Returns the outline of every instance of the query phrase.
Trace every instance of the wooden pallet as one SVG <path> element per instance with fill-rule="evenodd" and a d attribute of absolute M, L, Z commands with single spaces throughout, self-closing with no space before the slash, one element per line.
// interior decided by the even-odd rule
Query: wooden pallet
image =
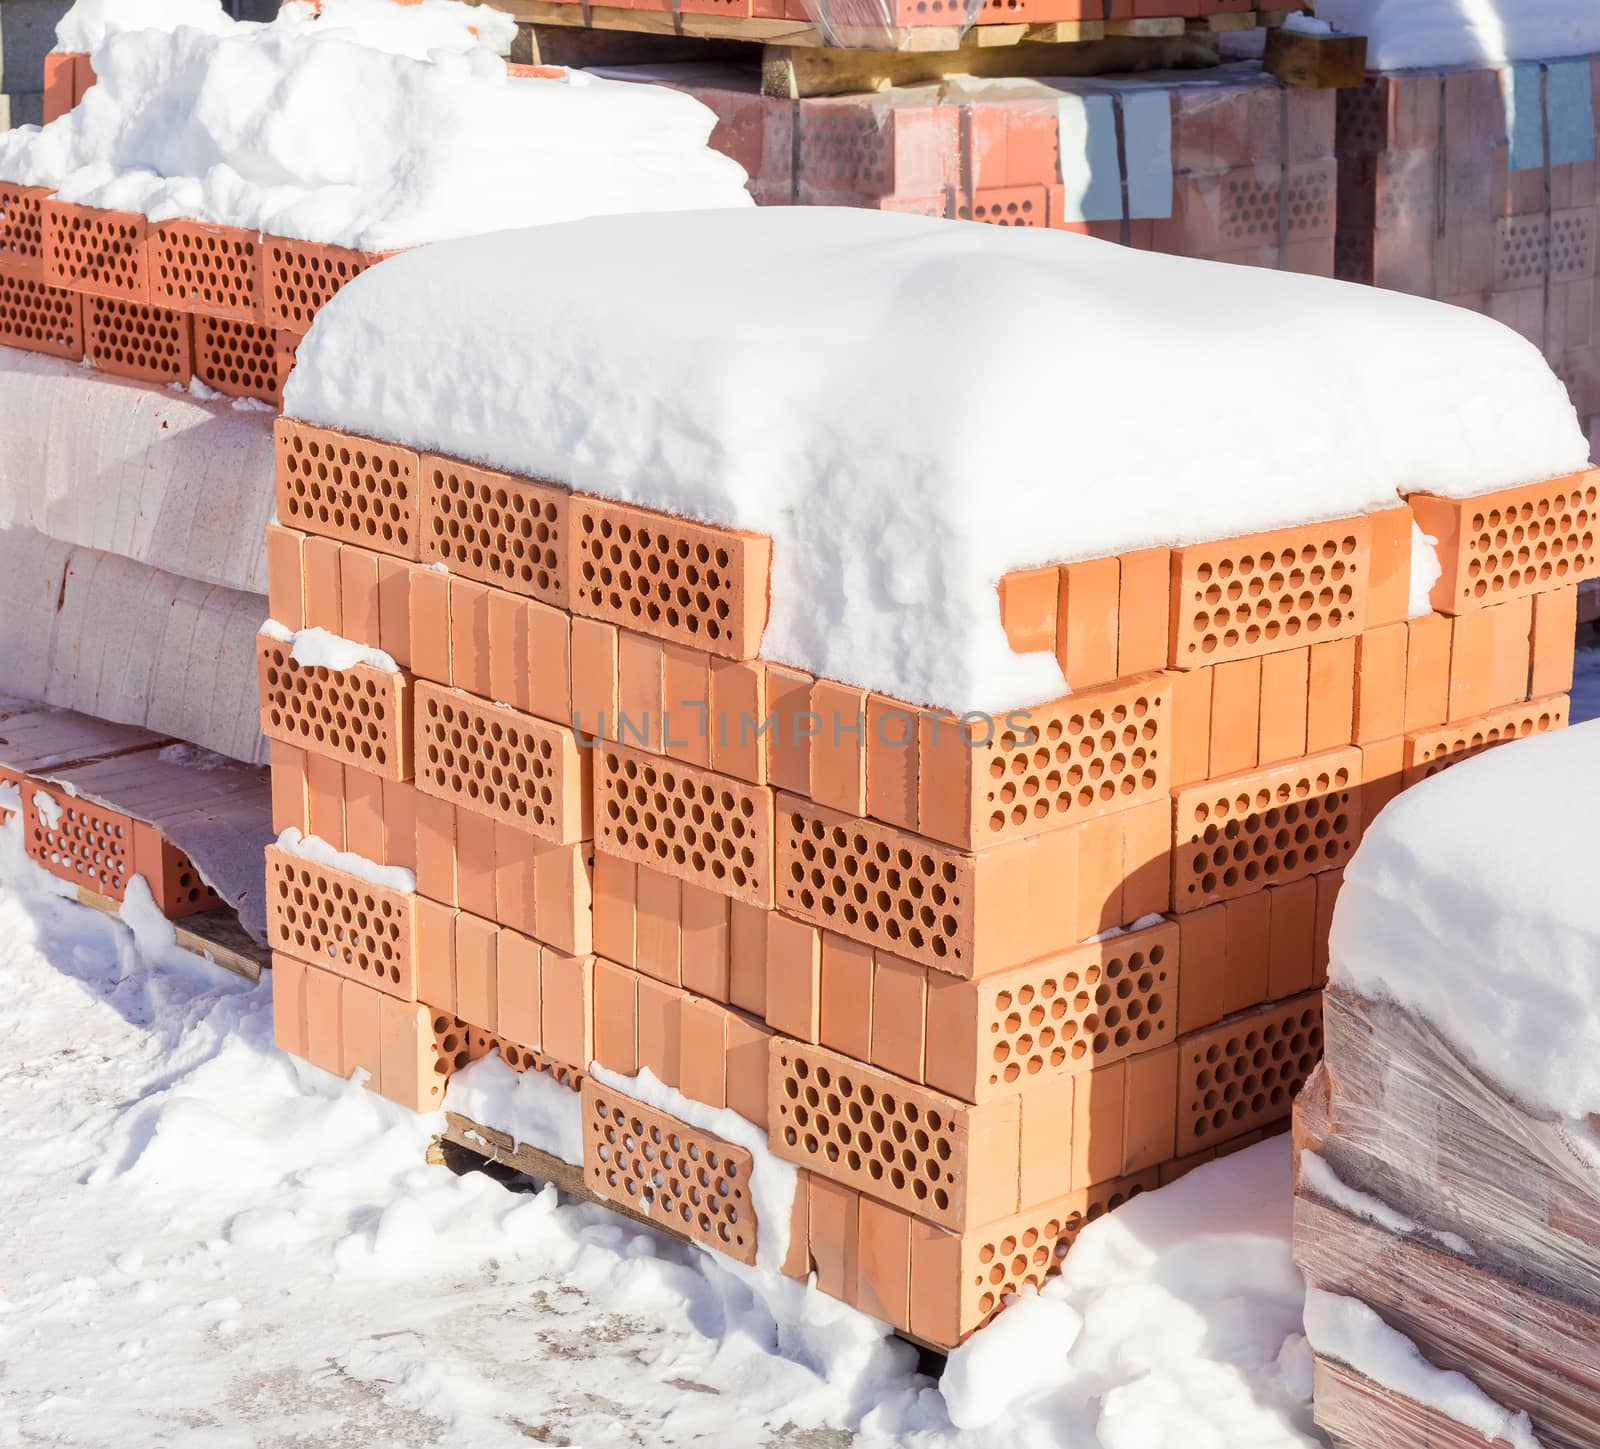
<path fill-rule="evenodd" d="M 240 924 L 237 915 L 230 910 L 218 909 L 189 916 L 173 923 L 177 946 L 251 981 L 259 981 L 262 970 L 270 967 L 270 952 L 252 939 Z M 120 903 L 79 886 L 76 897 L 80 904 L 109 915 L 119 915 Z"/>
<path fill-rule="evenodd" d="M 571 65 L 626 65 L 727 56 L 749 46 L 761 47 L 763 94 L 791 99 L 874 90 L 961 75 L 984 77 L 1089 74 L 1214 64 L 1218 34 L 1262 26 L 1278 28 L 1290 11 L 1262 10 L 1198 18 L 1160 17 L 1112 21 L 1010 22 L 969 27 L 920 27 L 904 30 L 898 50 L 872 49 L 883 40 L 881 31 L 860 34 L 853 48 L 849 31 L 825 31 L 808 20 L 712 15 L 556 3 L 552 0 L 491 0 L 518 21 L 522 31 L 513 58 L 528 63 Z"/>

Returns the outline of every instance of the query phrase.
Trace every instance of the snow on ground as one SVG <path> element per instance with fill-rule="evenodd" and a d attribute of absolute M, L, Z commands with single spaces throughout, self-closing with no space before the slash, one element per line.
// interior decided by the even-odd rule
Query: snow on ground
<path fill-rule="evenodd" d="M 1368 69 L 1381 70 L 1504 63 L 1600 52 L 1600 8 L 1591 0 L 1316 0 L 1316 17 L 1336 28 L 1368 36 Z"/>
<path fill-rule="evenodd" d="M 555 1443 L 863 1446 L 1280 1449 L 1309 1445 L 1309 1359 L 1300 1333 L 1301 1287 L 1289 1261 L 1288 1145 L 1282 1138 L 1201 1170 L 1088 1229 L 1047 1297 L 974 1339 L 947 1376 L 962 1434 L 912 1352 L 858 1314 L 787 1280 L 759 1279 L 599 1209 L 423 1164 L 436 1119 L 420 1119 L 272 1050 L 268 986 L 253 987 L 148 937 L 155 961 L 140 956 L 128 927 L 46 894 L 10 828 L 0 829 L 0 973 L 12 1004 L 0 1028 L 0 1443 L 271 1448 Z M 1005 1387 L 1030 1388 L 1023 1403 L 1007 1404 Z"/>
<path fill-rule="evenodd" d="M 98 81 L 75 109 L 43 128 L 23 127 L 0 136 L 0 179 L 54 187 L 65 201 L 144 213 L 156 220 L 179 216 L 378 251 L 485 232 L 608 213 L 751 206 L 741 166 L 705 145 L 717 118 L 687 93 L 567 72 L 559 79 L 511 78 L 493 43 L 438 44 L 468 36 L 468 20 L 499 42 L 509 18 L 458 4 L 393 5 L 389 0 L 327 0 L 320 20 L 304 5 L 288 5 L 272 23 L 112 31 L 91 51 Z"/>
<path fill-rule="evenodd" d="M 1402 488 L 1460 496 L 1582 469 L 1590 453 L 1565 389 L 1530 342 L 1488 317 L 1432 301 L 1312 277 L 1156 255 L 1072 235 L 844 209 L 779 207 L 630 219 L 604 218 L 432 247 L 367 271 L 320 311 L 286 387 L 286 412 L 310 422 L 365 433 L 774 537 L 767 657 L 916 703 L 997 711 L 1060 696 L 1064 682 L 1052 654 L 1012 655 L 1002 631 L 993 585 L 1009 569 L 1238 534 L 1391 506 Z M 1249 390 L 1193 386 L 1197 375 L 1300 378 L 1265 417 Z M 561 276 L 559 290 L 526 285 L 535 276 Z"/>
<path fill-rule="evenodd" d="M 1447 1042 L 1531 1113 L 1579 1121 L 1600 1110 L 1600 994 L 1595 989 L 1600 950 L 1600 901 L 1592 882 L 1593 831 L 1600 814 L 1600 721 L 1501 746 L 1451 768 L 1399 795 L 1370 825 L 1348 866 L 1335 910 L 1330 941 L 1330 981 L 1361 995 L 1392 1002 L 1431 1024 Z"/>

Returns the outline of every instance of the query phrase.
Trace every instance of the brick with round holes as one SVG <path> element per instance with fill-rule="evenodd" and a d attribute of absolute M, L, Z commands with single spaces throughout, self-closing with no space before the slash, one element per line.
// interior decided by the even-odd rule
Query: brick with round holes
<path fill-rule="evenodd" d="M 0 275 L 44 281 L 43 203 L 51 194 L 49 188 L 0 181 Z"/>
<path fill-rule="evenodd" d="M 194 341 L 194 375 L 208 386 L 230 398 L 254 398 L 281 408 L 283 387 L 294 364 L 300 337 L 256 322 L 197 314 L 193 319 Z"/>
<path fill-rule="evenodd" d="M 1015 1094 L 975 1106 L 913 1084 L 828 1049 L 776 1035 L 771 1042 L 769 1064 L 769 1145 L 778 1156 L 954 1231 L 1015 1212 L 1019 1206 L 1020 1100 Z"/>
<path fill-rule="evenodd" d="M 774 795 L 768 788 L 619 745 L 602 744 L 595 749 L 595 836 L 597 849 L 755 906 L 770 907 L 773 903 Z"/>
<path fill-rule="evenodd" d="M 1171 682 L 1166 675 L 1149 674 L 964 727 L 953 715 L 921 714 L 918 744 L 918 833 L 966 849 L 1028 836 L 1164 797 L 1170 786 Z"/>
<path fill-rule="evenodd" d="M 128 881 L 133 874 L 134 822 L 125 815 L 30 780 L 23 781 L 25 853 L 51 875 L 118 902 L 124 898 Z M 52 801 L 52 806 L 41 810 L 38 799 Z"/>
<path fill-rule="evenodd" d="M 567 607 L 567 542 L 569 490 L 557 485 L 510 475 L 438 455 L 420 455 L 422 487 L 422 560 L 443 563 L 451 572 L 562 608 Z"/>
<path fill-rule="evenodd" d="M 274 427 L 278 515 L 281 524 L 413 560 L 420 560 L 420 459 L 412 450 L 280 417 Z"/>
<path fill-rule="evenodd" d="M 272 326 L 302 333 L 308 331 L 318 309 L 358 274 L 389 256 L 269 235 L 261 239 L 265 320 Z"/>
<path fill-rule="evenodd" d="M 415 894 L 377 885 L 355 875 L 269 845 L 266 852 L 267 917 L 268 938 L 270 947 L 408 1002 L 416 999 Z"/>
<path fill-rule="evenodd" d="M 704 525 L 649 510 L 574 494 L 569 506 L 569 605 L 575 613 L 600 619 L 725 658 L 747 660 L 756 657 L 767 620 L 771 541 L 767 536 Z"/>
<path fill-rule="evenodd" d="M 47 197 L 41 201 L 43 280 L 57 286 L 68 287 L 87 294 L 149 304 L 148 221 L 142 214 L 82 206 Z"/>
<path fill-rule="evenodd" d="M 1405 737 L 1403 776 L 1404 789 L 1492 747 L 1564 728 L 1569 720 L 1569 697 L 1564 694 L 1499 708 L 1470 719 L 1410 733 Z"/>
<path fill-rule="evenodd" d="M 1182 913 L 1213 902 L 1243 897 L 1270 884 L 1287 882 L 1344 865 L 1360 839 L 1362 821 L 1359 788 L 1362 782 L 1361 751 L 1348 746 L 1289 762 L 1208 781 L 1177 792 L 1175 799 L 1174 908 Z"/>
<path fill-rule="evenodd" d="M 265 322 L 262 245 L 259 232 L 181 218 L 153 224 L 148 235 L 151 302 L 178 310 L 255 323 Z"/>
<path fill-rule="evenodd" d="M 84 354 L 100 371 L 159 384 L 188 383 L 192 375 L 192 349 L 191 318 L 184 313 L 122 298 L 88 294 L 84 296 Z"/>
<path fill-rule="evenodd" d="M 1312 991 L 1238 1015 L 1213 1027 L 1179 1039 L 1178 1157 L 1216 1146 L 1288 1116 L 1293 1097 L 1320 1059 L 1322 1042 L 1322 1004 L 1320 992 Z"/>
<path fill-rule="evenodd" d="M 595 1195 L 642 1216 L 669 1230 L 750 1265 L 755 1263 L 759 1229 L 751 1187 L 753 1156 L 748 1150 L 587 1078 L 581 1092 L 584 1181 Z"/>
<path fill-rule="evenodd" d="M 258 678 L 261 701 L 261 730 L 266 737 L 299 747 L 331 760 L 352 765 L 388 780 L 402 781 L 412 778 L 411 737 L 412 685 L 408 675 L 361 664 L 342 670 L 303 666 L 293 661 L 288 643 L 264 633 L 257 636 Z"/>
<path fill-rule="evenodd" d="M 1600 512 L 1600 468 L 1565 477 L 1458 500 L 1417 493 L 1407 499 L 1422 531 L 1438 540 L 1436 550 L 1442 572 L 1429 597 L 1434 611 L 1446 614 L 1459 614 L 1538 592 L 1560 588 L 1594 576 L 1600 565 L 1595 529 Z"/>
<path fill-rule="evenodd" d="M 966 1101 L 979 1102 L 1024 1090 L 1030 1082 L 1058 1077 L 1117 1060 L 1176 1039 L 1179 952 L 1177 923 L 1163 923 L 1083 946 L 1020 968 L 969 982 L 937 973 L 928 981 L 925 1082 L 930 1086 Z"/>
<path fill-rule="evenodd" d="M 50 285 L 36 278 L 13 276 L 0 272 L 0 345 L 76 360 L 84 355 L 83 299 L 79 293 Z"/>
<path fill-rule="evenodd" d="M 1364 626 L 1371 542 L 1369 519 L 1361 517 L 1179 547 L 1172 551 L 1172 607 L 1169 663 L 1185 670 L 1355 635 Z"/>
<path fill-rule="evenodd" d="M 580 748 L 572 729 L 421 679 L 415 685 L 415 771 L 420 791 L 518 828 L 548 843 L 571 844 L 589 838 L 591 752 Z"/>

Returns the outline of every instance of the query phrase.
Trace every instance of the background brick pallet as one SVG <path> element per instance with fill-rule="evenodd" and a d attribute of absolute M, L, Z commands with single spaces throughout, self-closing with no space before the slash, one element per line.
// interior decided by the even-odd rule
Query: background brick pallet
<path fill-rule="evenodd" d="M 1074 692 L 985 737 L 972 723 L 760 660 L 771 542 L 352 436 L 279 420 L 279 519 L 268 534 L 272 627 L 261 638 L 263 728 L 273 742 L 274 820 L 359 858 L 306 857 L 292 835 L 269 859 L 280 1042 L 332 1071 L 366 1067 L 379 1090 L 418 1109 L 439 1105 L 448 1075 L 489 1049 L 583 1089 L 591 1061 L 627 1078 L 645 1067 L 689 1104 L 735 1110 L 801 1171 L 786 1266 L 925 1342 L 948 1348 L 991 1316 L 1008 1290 L 1053 1270 L 1081 1223 L 1113 1203 L 1279 1127 L 1319 1052 L 1326 930 L 1341 869 L 1370 814 L 1405 784 L 1491 743 L 1564 724 L 1578 579 L 1595 572 L 1592 474 L 1457 503 L 1423 497 L 1371 517 L 1010 574 L 998 600 L 1013 649 L 1054 649 Z M 740 1148 L 596 1083 L 584 1106 L 595 1133 L 658 1130 L 740 1163 Z M 617 1142 L 585 1134 L 588 1188 L 685 1231 L 679 1197 L 644 1192 Z M 736 1186 L 687 1224 L 692 1237 L 749 1259 L 762 1232 Z M 391 656 L 339 672 L 295 663 L 295 631 L 316 626 Z M 1408 619 L 1413 522 L 1443 540 L 1434 612 Z M 415 894 L 376 883 L 365 861 L 414 871 Z"/>

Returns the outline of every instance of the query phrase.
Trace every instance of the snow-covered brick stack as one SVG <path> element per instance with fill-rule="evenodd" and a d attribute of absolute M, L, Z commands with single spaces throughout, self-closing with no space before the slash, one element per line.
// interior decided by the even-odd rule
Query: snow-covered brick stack
<path fill-rule="evenodd" d="M 1306 1330 L 1316 1354 L 1316 1419 L 1339 1445 L 1577 1446 L 1592 1443 L 1600 1402 L 1594 1346 L 1600 1334 L 1600 992 L 1596 991 L 1600 920 L 1584 845 L 1600 802 L 1600 726 L 1591 724 L 1479 758 L 1409 793 L 1375 823 L 1348 869 L 1333 927 L 1325 1010 L 1326 1060 L 1296 1104 L 1296 1256 L 1310 1287 Z"/>
<path fill-rule="evenodd" d="M 1341 870 L 1370 815 L 1403 786 L 1489 743 L 1564 723 L 1575 580 L 1595 571 L 1596 480 L 1561 386 L 1521 337 L 1472 313 L 1325 280 L 1155 256 L 1087 239 L 838 209 L 777 208 L 579 223 L 413 251 L 359 277 L 322 311 L 303 347 L 278 433 L 278 503 L 261 679 L 280 827 L 298 832 L 269 865 L 280 1041 L 335 1072 L 365 1067 L 380 1090 L 419 1108 L 439 1105 L 448 1074 L 496 1041 L 515 1062 L 653 1075 L 694 1103 L 747 1118 L 800 1173 L 787 1266 L 926 1342 L 953 1345 L 1056 1265 L 1080 1224 L 1119 1200 L 1280 1127 L 1319 1050 L 1323 945 Z M 619 1166 L 601 1110 L 658 1120 L 592 1080 L 584 1099 L 586 1181 L 635 1208 L 649 1181 Z M 1195 387 L 1196 376 L 1319 378 L 1263 413 L 1251 391 Z M 774 1226 L 742 1215 L 736 1243 L 689 1213 L 675 1227 L 743 1256 Z M 562 276 L 559 294 L 518 287 L 525 275 Z M 1160 431 L 1141 417 L 1144 396 L 1165 399 Z M 745 303 L 775 273 L 784 300 Z"/>
<path fill-rule="evenodd" d="M 1600 456 L 1600 334 L 1596 330 L 1596 254 L 1600 244 L 1600 170 L 1596 150 L 1600 119 L 1600 55 L 1578 55 L 1544 61 L 1415 70 L 1370 76 L 1363 87 L 1338 91 L 1337 149 L 1339 173 L 1337 276 L 1444 300 L 1495 316 L 1536 343 L 1562 378 Z"/>
<path fill-rule="evenodd" d="M 719 115 L 710 143 L 746 168 L 757 203 L 850 206 L 1080 232 L 1150 250 L 1331 276 L 1335 230 L 1334 92 L 1285 87 L 1249 63 L 1207 71 L 1111 79 L 973 80 L 791 102 L 759 96 L 755 80 L 735 67 L 701 64 L 611 69 L 607 75 L 681 87 Z"/>

